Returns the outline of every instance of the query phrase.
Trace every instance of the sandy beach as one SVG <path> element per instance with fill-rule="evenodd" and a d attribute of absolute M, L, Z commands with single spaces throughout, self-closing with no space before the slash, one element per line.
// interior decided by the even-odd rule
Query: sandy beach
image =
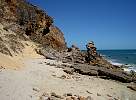
<path fill-rule="evenodd" d="M 8 67 L 2 68 L 0 70 L 0 99 L 3 100 L 40 100 L 40 97 L 45 93 L 49 94 L 53 92 L 54 92 L 58 95 L 62 96 L 64 100 L 65 99 L 64 94 L 68 93 L 72 93 L 72 95 L 82 96 L 85 97 L 90 96 L 95 100 L 136 100 L 136 92 L 131 90 L 127 88 L 125 84 L 111 80 L 106 80 L 91 76 L 82 75 L 75 73 L 72 75 L 65 73 L 62 68 L 56 68 L 63 63 L 53 60 L 48 60 L 41 56 L 40 56 L 31 57 L 22 59 L 23 66 L 17 69 L 13 69 Z"/>
<path fill-rule="evenodd" d="M 96 13 L 99 8 L 104 10 L 107 4 L 109 6 L 105 9 L 109 8 L 111 3 L 102 5 L 100 4 L 104 2 L 97 2 L 96 4 L 91 3 L 96 0 L 81 1 L 84 2 L 80 4 L 79 8 L 75 6 L 77 6 L 79 2 L 78 0 L 76 2 L 71 0 L 71 3 L 67 3 L 64 5 L 57 3 L 64 0 L 55 0 L 50 3 L 52 4 L 47 7 L 51 7 L 55 14 L 59 14 L 59 11 L 61 12 L 60 16 L 62 17 L 60 21 L 61 25 L 57 24 L 64 30 L 68 30 L 65 35 L 54 22 L 58 18 L 54 18 L 48 15 L 46 11 L 45 12 L 43 8 L 43 4 L 42 9 L 36 6 L 40 4 L 33 5 L 25 0 L 0 0 L 0 100 L 136 100 L 136 75 L 132 70 L 130 73 L 126 73 L 120 66 L 113 65 L 100 55 L 97 51 L 97 47 L 93 41 L 98 39 L 98 45 L 104 48 L 106 47 L 105 44 L 109 48 L 113 46 L 118 47 L 126 46 L 126 44 L 131 45 L 128 43 L 117 45 L 121 42 L 117 42 L 118 37 L 112 39 L 109 37 L 117 36 L 119 33 L 115 31 L 117 27 L 122 29 L 122 33 L 121 38 L 125 36 L 124 34 L 126 30 L 124 31 L 125 27 L 121 26 L 126 24 L 125 23 L 119 24 L 120 26 L 116 23 L 114 28 L 111 31 L 112 35 L 110 35 L 110 27 L 113 27 L 111 22 L 119 22 L 116 20 L 111 21 L 114 17 L 107 19 L 105 16 L 111 15 L 115 15 L 120 16 L 125 10 L 127 6 L 121 7 L 122 2 L 117 6 L 124 10 L 116 14 L 113 13 L 114 12 L 119 12 L 114 10 L 116 7 L 115 5 L 111 5 L 114 7 L 110 10 L 110 8 L 106 14 L 104 11 L 104 17 Z M 127 27 L 126 29 L 132 31 L 128 32 L 130 36 L 135 36 L 129 33 L 136 33 Z M 86 47 L 85 52 L 82 52 L 83 49 L 79 48 L 78 46 L 82 46 Z M 125 19 L 130 28 L 133 23 L 128 24 L 129 20 Z M 91 9 L 81 10 L 87 7 L 91 7 Z M 93 6 L 96 11 L 92 12 Z M 97 38 L 93 37 L 93 33 L 98 33 L 94 34 Z M 61 6 L 60 10 L 55 10 Z M 72 7 L 76 8 L 77 10 L 76 12 Z M 97 3 L 100 3 L 99 6 L 96 6 Z M 84 12 L 87 12 L 87 15 L 85 16 Z M 131 14 L 125 14 L 121 16 L 129 15 Z M 65 16 L 69 18 L 71 19 L 65 19 Z M 123 40 L 128 40 L 132 40 L 127 38 Z M 48 4 L 49 0 L 44 4 Z M 67 7 L 64 12 L 62 10 Z M 64 28 L 68 25 L 68 29 Z M 73 44 L 77 42 L 77 46 Z M 128 56 L 124 58 L 128 60 Z M 112 11 L 112 14 L 107 14 Z M 98 18 L 95 22 L 95 17 Z M 121 17 L 115 19 L 122 19 Z M 103 22 L 100 21 L 104 18 Z M 70 14 L 71 11 L 75 11 Z M 103 14 L 101 10 L 100 14 Z M 121 41 L 120 37 L 118 41 Z M 84 4 L 86 1 L 87 5 Z M 129 10 L 131 8 L 128 6 Z M 107 21 L 109 23 L 106 25 Z M 64 37 L 70 35 L 66 38 Z M 93 20 L 90 18 L 93 17 Z M 106 41 L 107 36 L 108 40 Z M 68 41 L 71 41 L 71 44 Z M 41 0 L 41 4 L 43 3 Z M 79 15 L 77 14 L 79 11 Z M 133 20 L 130 22 L 134 22 Z M 107 35 L 105 34 L 107 31 Z M 73 46 L 68 47 L 70 45 Z M 76 28 L 77 32 L 75 30 Z"/>

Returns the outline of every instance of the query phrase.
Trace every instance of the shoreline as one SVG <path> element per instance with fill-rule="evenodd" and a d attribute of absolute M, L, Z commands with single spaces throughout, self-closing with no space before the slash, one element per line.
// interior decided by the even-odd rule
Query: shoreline
<path fill-rule="evenodd" d="M 106 60 L 113 65 L 118 66 L 121 68 L 123 68 L 124 71 L 127 72 L 133 71 L 136 72 L 136 65 L 134 64 L 128 64 L 120 63 L 116 61 L 113 59 L 108 58 L 106 55 L 102 55 L 102 54 L 100 55 Z"/>
<path fill-rule="evenodd" d="M 107 60 L 112 64 L 116 66 L 118 66 L 124 69 L 124 71 L 128 72 L 132 71 L 136 72 L 136 67 L 135 69 L 136 65 L 126 64 L 128 65 L 125 64 L 112 61 L 113 60 L 105 59 Z"/>

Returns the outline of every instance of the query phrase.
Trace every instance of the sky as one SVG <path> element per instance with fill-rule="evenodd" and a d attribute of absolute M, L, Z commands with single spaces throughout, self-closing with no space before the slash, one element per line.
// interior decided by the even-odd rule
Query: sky
<path fill-rule="evenodd" d="M 70 47 L 72 44 L 76 45 L 81 49 L 85 49 L 85 45 L 90 41 L 94 41 L 97 48 L 98 49 L 136 49 L 136 0 L 27 0 L 31 3 L 38 6 L 47 12 L 50 16 L 54 18 L 54 25 L 55 25 L 60 28 L 63 33 L 68 46 Z"/>

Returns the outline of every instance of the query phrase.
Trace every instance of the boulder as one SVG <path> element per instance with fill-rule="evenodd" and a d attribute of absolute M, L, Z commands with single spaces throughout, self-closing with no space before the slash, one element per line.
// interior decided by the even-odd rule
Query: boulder
<path fill-rule="evenodd" d="M 97 93 L 97 96 L 101 96 L 101 94 Z"/>

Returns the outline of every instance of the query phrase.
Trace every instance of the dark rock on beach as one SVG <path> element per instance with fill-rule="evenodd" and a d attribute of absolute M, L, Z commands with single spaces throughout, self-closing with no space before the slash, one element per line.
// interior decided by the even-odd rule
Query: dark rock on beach
<path fill-rule="evenodd" d="M 84 52 L 81 52 L 79 48 L 74 45 L 72 45 L 69 49 L 68 47 L 68 51 L 67 49 L 65 56 L 64 54 L 62 61 L 67 62 L 80 63 L 82 64 L 85 63 L 85 56 L 86 56 Z"/>
<path fill-rule="evenodd" d="M 133 75 L 125 72 L 120 68 L 122 67 L 116 66 L 115 66 L 110 63 L 102 57 L 96 52 L 96 48 L 93 42 L 89 42 L 86 46 L 87 48 L 87 52 L 84 52 L 84 53 L 77 48 L 77 47 L 73 45 L 68 51 L 68 52 L 72 54 L 69 56 L 69 60 L 73 63 L 70 63 L 73 65 L 69 68 L 73 68 L 75 72 L 85 75 L 96 76 L 103 76 L 101 77 L 105 76 L 108 79 L 112 79 L 117 80 L 123 82 L 132 82 L 136 81 L 136 77 L 133 76 L 135 75 L 133 72 Z M 78 60 L 79 62 L 75 62 Z M 83 60 L 83 63 L 80 62 L 82 62 Z M 66 57 L 65 59 L 67 59 Z M 69 62 L 68 60 L 67 62 Z"/>
<path fill-rule="evenodd" d="M 72 66 L 74 67 L 73 68 L 76 70 L 74 71 L 84 75 L 97 76 L 98 74 L 98 68 L 96 66 L 92 66 L 83 64 L 76 64 Z"/>
<path fill-rule="evenodd" d="M 58 95 L 54 92 L 52 92 L 51 95 L 51 97 L 59 98 L 60 99 L 64 99 L 59 95 Z M 54 99 L 53 98 L 53 100 L 54 100 Z"/>
<path fill-rule="evenodd" d="M 72 93 L 68 93 L 65 95 L 69 96 L 72 96 Z"/>
<path fill-rule="evenodd" d="M 105 79 L 110 79 L 117 80 L 123 82 L 127 82 L 125 83 L 129 82 L 132 82 L 136 80 L 136 79 L 131 77 L 130 74 L 126 73 L 122 70 L 115 69 L 117 70 L 113 69 L 110 69 L 102 67 L 88 65 L 86 64 L 73 64 L 72 66 L 71 64 L 72 71 L 73 69 L 75 73 L 76 72 L 80 74 L 92 76 L 103 76 L 108 77 Z"/>
<path fill-rule="evenodd" d="M 109 69 L 102 68 L 98 70 L 99 74 L 100 75 L 104 75 L 111 78 L 112 79 L 117 80 L 123 82 L 127 82 L 125 83 L 129 82 L 132 82 L 136 80 L 136 79 L 131 77 L 130 75 L 125 72 L 120 70 L 117 70 Z"/>

